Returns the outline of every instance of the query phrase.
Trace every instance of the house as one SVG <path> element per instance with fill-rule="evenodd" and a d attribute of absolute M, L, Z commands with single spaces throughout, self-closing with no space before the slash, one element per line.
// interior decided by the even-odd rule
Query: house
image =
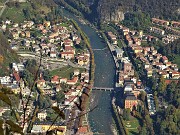
<path fill-rule="evenodd" d="M 46 83 L 44 79 L 39 79 L 37 82 L 37 87 L 42 88 L 40 87 L 45 87 L 46 85 Z"/>
<path fill-rule="evenodd" d="M 141 45 L 141 40 L 137 38 L 133 38 L 134 44 Z"/>
<path fill-rule="evenodd" d="M 13 93 L 18 94 L 20 93 L 20 88 L 18 84 L 12 84 L 6 87 L 10 88 Z"/>
<path fill-rule="evenodd" d="M 176 27 L 180 27 L 180 22 L 172 21 L 171 24 L 171 26 Z"/>
<path fill-rule="evenodd" d="M 56 75 L 52 77 L 51 82 L 51 83 L 55 84 L 59 84 L 60 83 L 59 76 Z"/>
<path fill-rule="evenodd" d="M 146 68 L 145 71 L 146 71 L 146 75 L 147 77 L 151 77 L 153 73 L 153 71 L 151 67 L 150 68 Z"/>
<path fill-rule="evenodd" d="M 77 63 L 82 66 L 85 65 L 87 65 L 89 62 L 89 56 L 87 55 L 78 55 L 76 58 Z"/>
<path fill-rule="evenodd" d="M 115 49 L 115 56 L 118 58 L 124 57 L 123 56 L 124 51 L 121 49 Z"/>
<path fill-rule="evenodd" d="M 75 44 L 77 45 L 81 43 L 81 38 L 77 38 L 76 40 L 75 38 Z"/>
<path fill-rule="evenodd" d="M 52 125 L 52 123 L 50 122 L 40 122 L 42 123 L 38 122 L 40 123 L 34 123 L 32 128 L 31 131 L 32 134 L 37 134 L 41 133 L 42 134 L 46 134 L 47 130 L 55 130 L 56 131 L 56 135 L 65 135 L 66 134 L 66 130 L 67 130 L 66 126 L 62 126 L 57 124 L 56 123 Z"/>
<path fill-rule="evenodd" d="M 49 21 L 44 21 L 43 25 L 46 27 L 49 27 L 51 24 L 51 22 Z"/>
<path fill-rule="evenodd" d="M 14 77 L 13 83 L 19 83 L 20 79 L 19 73 L 18 72 L 14 72 L 13 75 L 13 79 Z"/>
<path fill-rule="evenodd" d="M 57 57 L 56 52 L 52 51 L 50 53 L 50 57 L 52 58 L 56 58 Z"/>
<path fill-rule="evenodd" d="M 167 26 L 171 23 L 168 21 L 167 21 L 155 18 L 152 18 L 152 23 L 159 25 L 163 25 Z"/>
<path fill-rule="evenodd" d="M 74 77 L 70 80 L 67 80 L 67 84 L 70 85 L 75 85 L 78 81 L 78 77 Z"/>
<path fill-rule="evenodd" d="M 124 104 L 125 109 L 129 109 L 128 108 L 132 111 L 133 109 L 137 107 L 138 103 L 138 101 L 134 94 L 132 93 L 126 93 L 125 98 L 125 106 Z"/>
<path fill-rule="evenodd" d="M 60 78 L 60 83 L 67 83 L 67 78 Z"/>
<path fill-rule="evenodd" d="M 75 69 L 74 71 L 74 75 L 77 76 L 80 74 L 79 69 Z"/>
<path fill-rule="evenodd" d="M 160 62 L 156 62 L 155 64 L 156 68 L 161 69 L 159 70 L 163 70 L 167 68 L 165 64 L 164 66 L 164 64 Z"/>
<path fill-rule="evenodd" d="M 123 65 L 123 69 L 124 73 L 132 72 L 133 68 L 132 69 L 132 64 L 129 62 L 124 62 Z"/>
<path fill-rule="evenodd" d="M 64 50 L 64 52 L 73 52 L 75 55 L 75 49 L 73 47 L 65 45 Z"/>
<path fill-rule="evenodd" d="M 27 38 L 30 38 L 31 36 L 30 31 L 25 31 L 25 34 Z"/>
<path fill-rule="evenodd" d="M 116 34 L 115 36 L 112 32 L 108 32 L 108 36 L 112 43 L 112 44 L 117 45 L 117 41 Z"/>
<path fill-rule="evenodd" d="M 163 56 L 162 59 L 162 61 L 164 64 L 168 62 L 168 58 L 165 56 Z"/>
<path fill-rule="evenodd" d="M 47 116 L 47 112 L 45 111 L 41 111 L 43 112 L 38 112 L 38 113 L 37 117 L 41 120 L 39 121 L 45 120 Z"/>
<path fill-rule="evenodd" d="M 155 114 L 156 110 L 155 107 L 154 98 L 152 94 L 147 94 L 147 100 L 149 112 L 150 116 L 151 115 Z"/>
<path fill-rule="evenodd" d="M 67 46 L 65 45 L 69 46 L 73 46 L 73 41 L 70 39 L 66 39 L 65 41 L 64 39 L 64 45 Z"/>
<path fill-rule="evenodd" d="M 126 85 L 124 88 L 124 94 L 128 92 L 132 92 L 132 90 L 133 90 L 131 85 Z"/>
<path fill-rule="evenodd" d="M 9 76 L 3 76 L 5 77 L 0 77 L 0 84 L 7 84 L 11 83 L 11 77 Z"/>
<path fill-rule="evenodd" d="M 77 133 L 74 135 L 93 135 L 93 133 L 91 132 L 89 132 L 88 126 L 80 126 L 82 127 L 78 127 Z"/>
<path fill-rule="evenodd" d="M 61 57 L 62 58 L 66 59 L 70 59 L 74 58 L 74 53 L 72 52 L 62 52 L 60 53 Z"/>
<path fill-rule="evenodd" d="M 176 71 L 172 71 L 171 76 L 173 79 L 179 79 L 180 77 L 180 72 Z"/>
<path fill-rule="evenodd" d="M 150 30 L 155 33 L 162 35 L 166 34 L 165 33 L 165 31 L 159 28 L 154 27 L 150 27 Z"/>

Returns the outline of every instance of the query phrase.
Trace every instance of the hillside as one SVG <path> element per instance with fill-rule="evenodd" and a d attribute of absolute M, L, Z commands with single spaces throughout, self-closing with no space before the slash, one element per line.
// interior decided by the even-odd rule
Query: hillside
<path fill-rule="evenodd" d="M 7 19 L 11 19 L 12 21 L 19 22 L 23 22 L 25 20 L 30 20 L 39 21 L 46 17 L 52 10 L 56 5 L 53 0 L 32 0 L 29 2 L 20 2 L 22 3 L 17 2 L 13 2 L 11 1 L 6 4 L 7 5 L 6 8 L 3 13 L 0 19 L 4 20 Z"/>
<path fill-rule="evenodd" d="M 7 40 L 5 36 L 1 33 L 0 34 L 0 77 L 1 75 L 5 75 L 7 74 L 9 70 L 8 70 L 10 63 L 15 62 L 19 61 L 18 60 L 18 57 L 16 53 L 11 49 Z"/>
<path fill-rule="evenodd" d="M 75 9 L 76 9 L 82 13 L 83 13 L 85 17 L 93 21 L 97 19 L 100 21 L 120 21 L 124 19 L 123 13 L 126 13 L 132 11 L 140 11 L 150 15 L 152 17 L 162 18 L 168 20 L 179 20 L 180 18 L 180 7 L 179 9 L 180 1 L 178 0 L 81 0 L 77 2 L 76 0 L 66 0 L 66 3 L 70 5 Z M 54 0 L 57 1 L 63 1 L 61 0 Z"/>

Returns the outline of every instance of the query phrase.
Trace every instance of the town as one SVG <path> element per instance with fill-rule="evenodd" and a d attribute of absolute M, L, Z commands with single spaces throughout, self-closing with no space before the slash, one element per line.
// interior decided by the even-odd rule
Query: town
<path fill-rule="evenodd" d="M 132 30 L 120 24 L 116 24 L 119 34 L 123 36 L 120 43 L 118 43 L 119 38 L 117 34 L 118 33 L 114 34 L 110 31 L 106 33 L 108 39 L 108 43 L 116 64 L 117 71 L 117 80 L 116 87 L 119 87 L 123 89 L 123 100 L 121 105 L 116 102 L 117 97 L 113 99 L 112 103 L 114 107 L 116 112 L 123 116 L 127 114 L 127 112 L 134 112 L 131 115 L 136 117 L 138 111 L 141 106 L 143 108 L 144 104 L 147 104 L 148 112 L 150 116 L 156 115 L 156 108 L 160 108 L 162 109 L 167 108 L 167 103 L 165 103 L 162 96 L 157 96 L 153 91 L 147 84 L 148 80 L 155 78 L 157 79 L 155 86 L 156 90 L 158 87 L 157 81 L 163 80 L 166 85 L 170 84 L 172 82 L 179 82 L 180 76 L 178 65 L 173 63 L 168 60 L 167 56 L 161 54 L 152 46 L 142 46 L 142 42 L 152 41 L 152 39 L 159 40 L 158 38 L 150 35 L 143 35 L 143 32 L 141 30 L 140 32 Z M 128 118 L 123 126 L 126 127 L 125 134 L 132 129 L 136 130 L 132 123 L 137 121 L 133 118 Z M 168 27 L 170 25 L 168 21 L 160 20 L 152 17 L 152 23 L 155 24 Z M 164 35 L 165 31 L 155 27 L 149 29 L 157 34 Z M 168 43 L 180 37 L 175 35 L 171 35 L 172 39 L 167 39 Z M 171 25 L 175 28 L 179 27 L 179 22 L 172 21 Z M 142 75 L 140 80 L 140 75 L 136 68 L 141 68 Z M 166 45 L 165 38 L 161 39 Z M 120 121 L 122 120 L 120 117 Z M 118 45 L 121 44 L 121 46 Z"/>
<path fill-rule="evenodd" d="M 12 92 L 17 95 L 21 94 L 22 96 L 17 103 L 18 105 L 16 111 L 21 114 L 18 123 L 23 127 L 23 131 L 26 132 L 31 128 L 31 133 L 45 133 L 49 130 L 55 130 L 59 134 L 78 134 L 82 131 L 87 130 L 88 133 L 88 125 L 86 124 L 79 126 L 80 117 L 78 117 L 84 110 L 77 105 L 83 106 L 82 100 L 85 100 L 85 95 L 90 90 L 89 85 L 89 64 L 90 56 L 89 52 L 77 30 L 66 20 L 63 22 L 53 24 L 49 21 L 44 21 L 43 24 L 36 24 L 32 21 L 25 21 L 21 24 L 15 23 L 10 20 L 7 20 L 2 22 L 1 30 L 9 33 L 9 38 L 8 40 L 11 48 L 19 54 L 20 58 L 20 63 L 12 63 L 9 70 L 11 71 L 9 75 L 0 77 L 0 84 L 11 89 Z M 65 116 L 63 119 L 59 118 L 52 126 L 51 123 L 55 117 L 52 107 L 56 107 L 62 109 Z M 39 69 L 35 68 L 41 72 L 34 71 L 34 73 L 37 77 L 33 85 L 31 84 L 34 78 L 30 79 L 29 74 L 33 67 L 37 67 L 40 65 Z M 11 110 L 6 107 L 1 107 L 1 117 L 9 117 L 4 114 Z M 35 112 L 37 117 L 33 120 L 33 126 L 28 124 L 29 117 L 33 117 Z M 31 70 L 27 72 L 27 68 Z M 48 70 L 48 74 L 44 72 Z M 26 112 L 23 111 L 26 107 Z"/>
<path fill-rule="evenodd" d="M 24 133 L 40 134 L 38 133 L 46 134 L 50 132 L 54 132 L 54 134 L 65 135 L 73 134 L 80 135 L 84 134 L 89 135 L 93 134 L 88 118 L 88 112 L 92 111 L 95 107 L 91 111 L 91 108 L 85 109 L 90 104 L 94 104 L 89 99 L 91 91 L 95 91 L 108 90 L 113 92 L 112 105 L 115 123 L 119 125 L 119 129 L 113 128 L 114 132 L 120 131 L 122 134 L 137 133 L 147 127 L 151 130 L 150 134 L 153 134 L 152 127 L 152 118 L 156 117 L 160 109 L 168 109 L 168 93 L 170 98 L 175 97 L 169 91 L 165 92 L 166 87 L 171 84 L 178 84 L 180 77 L 179 66 L 166 55 L 159 52 L 155 43 L 159 42 L 166 46 L 180 38 L 180 22 L 163 20 L 155 18 L 151 18 L 152 23 L 147 32 L 135 30 L 129 28 L 120 23 L 107 24 L 114 27 L 116 33 L 109 30 L 101 33 L 101 30 L 95 30 L 100 39 L 105 40 L 106 47 L 102 49 L 91 49 L 95 51 L 102 51 L 109 49 L 115 63 L 116 77 L 114 88 L 93 87 L 91 83 L 95 68 L 91 63 L 95 59 L 87 45 L 81 33 L 74 24 L 72 20 L 67 18 L 57 20 L 57 22 L 45 20 L 41 23 L 36 23 L 30 20 L 20 23 L 14 22 L 8 18 L 0 23 L 1 29 L 0 29 L 7 38 L 11 49 L 18 54 L 19 60 L 11 63 L 8 68 L 8 75 L 4 76 L 0 76 L 0 87 L 2 91 L 10 95 L 9 107 L 1 101 L 0 116 L 4 121 L 8 120 L 17 121 Z M 87 22 L 80 18 L 81 25 L 87 25 Z M 0 54 L 0 60 L 4 60 Z M 121 95 L 117 95 L 118 91 Z"/>

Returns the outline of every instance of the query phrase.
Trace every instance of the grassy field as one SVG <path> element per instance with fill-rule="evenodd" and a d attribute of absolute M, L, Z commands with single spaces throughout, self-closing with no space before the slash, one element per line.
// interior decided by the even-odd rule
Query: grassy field
<path fill-rule="evenodd" d="M 137 119 L 133 117 L 131 117 L 130 121 L 125 121 L 125 125 L 127 130 L 129 131 L 129 135 L 137 135 L 138 133 L 138 129 L 137 128 L 139 127 L 139 123 Z"/>
<path fill-rule="evenodd" d="M 68 78 L 69 80 L 72 73 L 73 73 L 75 69 L 79 69 L 80 73 L 81 72 L 85 71 L 85 69 L 79 68 L 74 68 L 70 66 L 67 66 L 65 67 L 51 71 L 50 74 L 52 76 L 57 75 L 63 78 Z"/>
<path fill-rule="evenodd" d="M 176 55 L 174 61 L 173 59 L 173 63 L 177 64 L 180 69 L 180 56 Z"/>
<path fill-rule="evenodd" d="M 5 11 L 3 13 L 2 17 L 0 18 L 5 19 L 7 18 L 19 23 L 24 21 L 25 19 L 26 21 L 26 18 L 23 12 L 23 8 L 24 9 L 28 10 L 31 17 L 32 19 L 36 14 L 40 14 L 42 16 L 45 14 L 49 13 L 51 11 L 49 7 L 40 5 L 39 4 L 35 5 L 37 6 L 37 8 L 35 11 L 32 7 L 31 3 L 29 2 L 24 2 L 26 3 L 21 3 L 20 2 L 19 7 L 14 6 L 10 7 L 6 7 Z M 44 12 L 44 14 L 41 14 L 41 12 Z"/>
<path fill-rule="evenodd" d="M 19 8 L 15 7 L 10 7 L 12 8 L 7 7 L 3 13 L 2 18 L 3 19 L 9 18 L 10 19 L 15 21 L 16 22 L 23 22 L 23 21 L 25 18 L 24 14 L 22 10 L 28 8 L 32 7 L 31 6 L 30 3 L 21 3 L 20 7 Z"/>

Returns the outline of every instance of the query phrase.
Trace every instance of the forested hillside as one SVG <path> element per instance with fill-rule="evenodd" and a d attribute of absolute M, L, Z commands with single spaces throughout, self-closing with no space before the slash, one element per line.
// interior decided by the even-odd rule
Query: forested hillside
<path fill-rule="evenodd" d="M 8 71 L 9 65 L 11 62 L 16 62 L 18 61 L 18 57 L 16 53 L 11 49 L 7 40 L 5 36 L 1 33 L 0 34 L 0 75 L 5 75 L 7 74 L 9 70 Z"/>
<path fill-rule="evenodd" d="M 126 13 L 132 11 L 140 11 L 150 15 L 150 17 L 154 17 L 161 18 L 169 20 L 179 20 L 180 18 L 180 1 L 178 0 L 79 0 L 81 1 L 73 0 L 66 0 L 65 2 L 82 13 L 87 17 L 91 18 L 91 20 L 95 20 L 97 19 L 103 21 L 120 21 L 124 18 L 123 17 L 121 12 Z M 63 1 L 61 0 L 55 0 L 58 1 Z M 90 17 L 94 17 L 93 19 Z"/>

